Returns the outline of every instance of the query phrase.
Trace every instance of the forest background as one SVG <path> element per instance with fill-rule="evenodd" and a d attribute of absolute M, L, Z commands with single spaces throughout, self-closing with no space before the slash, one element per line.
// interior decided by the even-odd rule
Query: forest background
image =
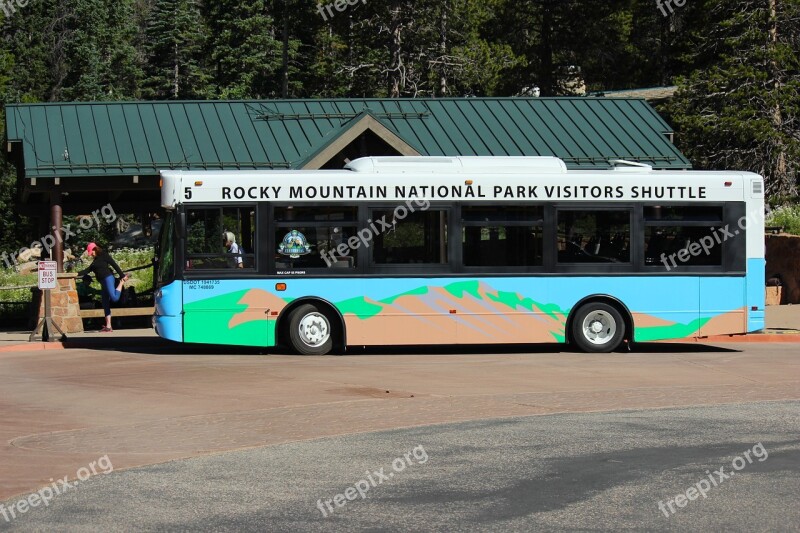
<path fill-rule="evenodd" d="M 697 169 L 734 169 L 754 171 L 766 176 L 768 197 L 773 204 L 796 203 L 800 155 L 800 0 L 352 0 L 354 5 L 329 0 L 151 0 L 0 0 L 3 38 L 0 42 L 0 97 L 4 103 L 72 101 L 390 97 L 564 96 L 634 88 L 678 85 L 678 93 L 657 109 L 676 131 L 675 142 Z M 0 165 L 0 249 L 16 249 L 28 241 L 32 231 L 26 220 L 15 213 L 16 173 L 4 161 Z M 5 120 L 0 112 L 0 135 Z"/>

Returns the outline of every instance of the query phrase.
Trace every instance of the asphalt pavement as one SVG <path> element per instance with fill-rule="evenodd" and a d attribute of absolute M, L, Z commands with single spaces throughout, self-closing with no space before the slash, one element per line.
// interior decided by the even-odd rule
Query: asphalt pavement
<path fill-rule="evenodd" d="M 0 529 L 15 531 L 439 531 L 625 530 L 796 531 L 800 522 L 800 401 L 782 401 L 703 407 L 553 415 L 466 422 L 330 438 L 232 452 L 97 475 L 39 505 L 6 522 L 0 509 Z M 3 502 L 6 510 L 22 497 Z M 337 417 L 336 406 L 331 405 L 330 416 Z"/>

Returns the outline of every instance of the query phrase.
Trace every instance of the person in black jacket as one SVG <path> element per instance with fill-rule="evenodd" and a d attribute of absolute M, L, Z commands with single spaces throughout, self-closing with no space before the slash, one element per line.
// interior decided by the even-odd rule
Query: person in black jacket
<path fill-rule="evenodd" d="M 112 332 L 110 303 L 119 301 L 124 283 L 129 276 L 125 274 L 111 256 L 99 246 L 96 243 L 92 242 L 87 245 L 86 254 L 93 258 L 93 262 L 85 269 L 77 274 L 82 277 L 86 275 L 90 272 L 94 273 L 101 286 L 101 295 L 105 316 L 105 325 L 100 332 Z M 118 273 L 121 279 L 115 289 L 114 285 L 115 278 L 111 270 L 112 268 Z"/>

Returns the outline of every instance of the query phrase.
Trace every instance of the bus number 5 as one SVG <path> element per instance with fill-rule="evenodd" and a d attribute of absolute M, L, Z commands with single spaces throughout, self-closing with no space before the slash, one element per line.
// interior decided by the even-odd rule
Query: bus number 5
<path fill-rule="evenodd" d="M 185 199 L 187 199 L 187 200 L 192 198 L 192 191 L 190 187 L 185 187 Z"/>

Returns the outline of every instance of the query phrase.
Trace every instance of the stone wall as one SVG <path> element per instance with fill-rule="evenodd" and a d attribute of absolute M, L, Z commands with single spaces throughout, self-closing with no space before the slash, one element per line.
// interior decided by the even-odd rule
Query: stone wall
<path fill-rule="evenodd" d="M 71 333 L 84 332 L 76 288 L 76 282 L 77 274 L 73 273 L 59 273 L 57 276 L 57 288 L 51 290 L 51 315 L 55 324 L 65 333 Z M 44 315 L 44 297 L 41 295 L 37 297 L 39 301 L 39 309 L 38 318 L 41 319 Z M 51 332 L 56 336 L 59 332 Z"/>
<path fill-rule="evenodd" d="M 779 235 L 766 235 L 766 275 L 767 279 L 779 274 L 783 281 L 782 290 L 782 304 L 800 304 L 800 236 L 781 234 Z"/>

